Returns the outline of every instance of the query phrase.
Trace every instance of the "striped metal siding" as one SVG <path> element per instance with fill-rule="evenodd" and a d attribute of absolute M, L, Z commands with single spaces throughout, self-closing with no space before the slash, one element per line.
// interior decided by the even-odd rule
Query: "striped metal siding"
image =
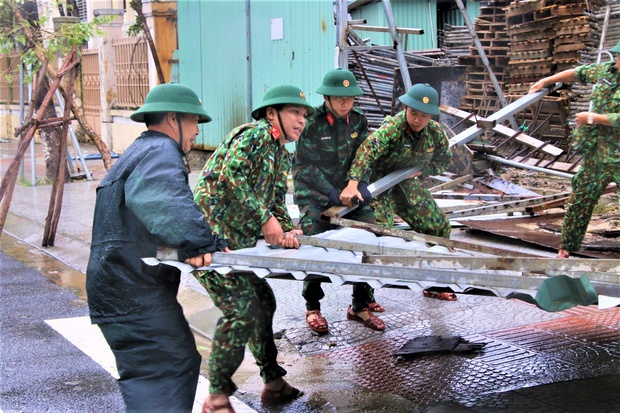
<path fill-rule="evenodd" d="M 396 26 L 404 28 L 420 28 L 424 30 L 424 35 L 408 35 L 406 41 L 406 50 L 423 50 L 437 48 L 437 37 L 438 25 L 442 22 L 459 25 L 463 25 L 463 19 L 458 8 L 442 16 L 438 16 L 436 0 L 391 0 L 391 4 Z M 388 27 L 382 2 L 365 5 L 351 12 L 351 19 L 366 19 L 368 25 Z M 391 36 L 387 33 L 361 32 L 357 33 L 363 38 L 370 38 L 370 43 L 382 45 L 392 45 Z M 479 1 L 464 1 L 470 19 L 474 21 L 479 13 Z"/>
<path fill-rule="evenodd" d="M 251 99 L 248 103 L 248 87 L 246 33 L 246 0 L 178 0 L 179 81 L 192 87 L 200 94 L 206 109 L 213 121 L 203 127 L 195 146 L 210 150 L 214 149 L 232 128 L 250 120 L 247 115 L 249 110 L 260 103 L 264 94 L 270 87 L 281 84 L 293 84 L 301 88 L 306 94 L 309 102 L 314 105 L 320 101 L 314 92 L 326 71 L 334 67 L 335 30 L 333 20 L 333 6 L 331 0 L 300 0 L 290 1 L 250 0 L 251 30 Z M 283 40 L 271 40 L 271 19 L 283 18 Z"/>
<path fill-rule="evenodd" d="M 332 0 L 315 0 L 311 1 L 301 0 L 287 1 L 257 0 L 252 2 L 252 23 L 253 93 L 254 105 L 260 104 L 264 94 L 269 87 L 280 84 L 292 84 L 301 88 L 310 103 L 314 105 L 322 101 L 322 97 L 314 92 L 321 82 L 325 72 L 335 67 L 335 48 L 336 40 Z M 271 40 L 271 19 L 282 18 L 284 35 L 282 40 Z"/>
<path fill-rule="evenodd" d="M 231 128 L 246 121 L 246 78 L 245 1 L 179 0 L 177 4 L 178 22 L 178 34 L 179 82 L 192 87 L 199 95 L 207 112 L 213 118 L 212 122 L 201 126 L 201 132 L 194 146 L 205 149 L 214 149 L 223 139 Z"/>

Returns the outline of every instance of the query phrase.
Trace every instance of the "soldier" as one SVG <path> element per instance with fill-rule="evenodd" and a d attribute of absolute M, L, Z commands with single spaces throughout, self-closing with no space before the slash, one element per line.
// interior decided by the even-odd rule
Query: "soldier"
<path fill-rule="evenodd" d="M 304 93 L 295 86 L 282 85 L 268 89 L 260 105 L 251 113 L 256 122 L 242 125 L 231 131 L 206 163 L 197 183 L 194 198 L 215 232 L 227 238 L 231 249 L 254 247 L 261 234 L 268 244 L 291 248 L 299 248 L 299 242 L 293 235 L 303 233 L 294 229 L 285 202 L 288 175 L 292 157 L 284 144 L 297 141 L 305 126 L 306 114 L 312 114 L 315 110 L 306 102 Z M 233 411 L 228 398 L 238 389 L 231 378 L 243 360 L 247 343 L 259 367 L 264 386 L 260 402 L 265 405 L 287 402 L 299 397 L 302 393 L 282 379 L 286 372 L 277 362 L 277 349 L 273 339 L 272 322 L 276 306 L 274 294 L 268 283 L 253 273 L 239 273 L 221 274 L 215 271 L 196 272 L 197 279 L 206 288 L 215 304 L 223 313 L 216 326 L 208 368 L 210 384 L 209 393 L 203 406 L 203 411 Z"/>
<path fill-rule="evenodd" d="M 199 131 L 197 124 L 211 121 L 196 94 L 186 86 L 171 83 L 157 86 L 148 93 L 143 106 L 130 116 L 133 121 L 146 123 L 147 129 L 123 153 L 98 186 L 86 283 L 91 321 L 99 326 L 115 357 L 119 375 L 119 384 L 128 412 L 191 412 L 200 372 L 201 359 L 192 333 L 176 298 L 180 282 L 180 270 L 164 265 L 152 267 L 141 264 L 141 258 L 155 256 L 158 247 L 178 248 L 179 257 L 196 266 L 211 265 L 211 252 L 227 250 L 225 240 L 214 234 L 193 199 L 183 158 L 184 152 L 188 152 Z"/>
<path fill-rule="evenodd" d="M 531 86 L 529 93 L 534 93 L 549 85 L 559 82 L 567 83 L 576 81 L 595 85 L 591 98 L 592 106 L 589 111 L 580 112 L 575 115 L 576 128 L 573 137 L 573 144 L 582 156 L 581 167 L 572 180 L 573 193 L 569 196 L 557 258 L 568 258 L 571 253 L 579 250 L 582 243 L 595 206 L 607 185 L 612 182 L 620 184 L 620 142 L 618 138 L 620 132 L 620 41 L 610 50 L 615 56 L 615 62 L 585 65 L 563 71 L 538 81 Z"/>
<path fill-rule="evenodd" d="M 339 198 L 347 205 L 351 205 L 354 196 L 361 201 L 368 200 L 359 189 L 358 183 L 362 181 L 367 172 L 372 168 L 372 182 L 398 169 L 420 165 L 422 169 L 373 200 L 371 205 L 374 210 L 375 219 L 382 225 L 393 226 L 395 213 L 417 232 L 449 239 L 451 231 L 450 221 L 436 203 L 429 192 L 420 185 L 418 178 L 422 179 L 428 176 L 442 173 L 448 166 L 451 156 L 448 139 L 440 123 L 430 119 L 434 115 L 440 115 L 438 93 L 428 84 L 420 84 L 411 86 L 406 94 L 399 97 L 404 109 L 393 117 L 387 117 L 382 124 L 358 149 L 348 174 L 349 183 Z"/>
<path fill-rule="evenodd" d="M 315 108 L 315 113 L 309 118 L 306 128 L 298 141 L 295 161 L 293 169 L 295 203 L 300 206 L 300 225 L 304 234 L 312 235 L 337 228 L 321 218 L 321 213 L 330 207 L 343 205 L 339 199 L 340 193 L 347 183 L 347 174 L 356 151 L 360 144 L 366 139 L 368 132 L 367 120 L 361 110 L 353 107 L 355 97 L 364 94 L 352 73 L 342 67 L 328 72 L 316 92 L 323 95 L 325 101 Z M 385 324 L 370 311 L 383 312 L 384 308 L 375 302 L 374 291 L 366 282 L 353 285 L 352 304 L 348 311 L 356 315 L 355 319 L 376 330 L 385 330 Z M 304 281 L 302 295 L 306 301 L 306 321 L 310 329 L 320 334 L 328 333 L 328 324 L 320 310 L 320 301 L 325 295 L 319 281 Z M 370 194 L 367 189 L 370 170 L 362 178 L 358 187 L 367 201 L 360 204 L 347 218 L 370 223 L 375 223 L 373 212 L 369 206 Z"/>

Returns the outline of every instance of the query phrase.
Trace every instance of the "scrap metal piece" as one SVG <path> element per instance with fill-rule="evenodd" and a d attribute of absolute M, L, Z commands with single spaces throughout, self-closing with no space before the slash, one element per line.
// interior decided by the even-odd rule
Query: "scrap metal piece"
<path fill-rule="evenodd" d="M 510 118 L 514 114 L 524 109 L 540 100 L 545 96 L 561 87 L 563 83 L 556 83 L 555 85 L 542 89 L 538 92 L 528 94 L 507 105 L 484 120 L 497 123 L 498 124 L 505 120 Z M 450 145 L 462 145 L 467 143 L 479 136 L 483 134 L 486 129 L 484 129 L 474 125 L 450 139 Z"/>
<path fill-rule="evenodd" d="M 482 350 L 487 343 L 475 343 L 464 339 L 460 336 L 445 337 L 439 336 L 421 336 L 410 340 L 392 355 L 396 357 L 414 357 L 418 355 L 431 354 L 447 352 L 455 352 L 459 353 L 477 351 Z"/>
<path fill-rule="evenodd" d="M 502 203 L 486 206 L 460 210 L 458 211 L 447 212 L 446 215 L 449 219 L 455 219 L 465 217 L 489 214 L 496 214 L 520 211 L 525 211 L 526 207 L 542 204 L 551 201 L 562 199 L 569 196 L 571 192 L 565 192 L 552 195 L 528 199 Z"/>

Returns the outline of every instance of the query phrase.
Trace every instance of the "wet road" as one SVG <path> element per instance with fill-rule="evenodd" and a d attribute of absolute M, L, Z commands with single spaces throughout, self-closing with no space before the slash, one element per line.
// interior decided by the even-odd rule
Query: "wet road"
<path fill-rule="evenodd" d="M 0 328 L 1 346 L 0 363 L 2 374 L 0 386 L 0 409 L 5 412 L 119 412 L 123 410 L 123 403 L 114 378 L 101 366 L 55 331 L 49 323 L 58 320 L 85 316 L 88 312 L 85 302 L 77 298 L 71 291 L 52 282 L 43 276 L 39 269 L 26 266 L 4 253 L 0 253 L 0 313 L 1 321 Z M 3 252 L 8 247 L 8 243 L 2 242 Z"/>

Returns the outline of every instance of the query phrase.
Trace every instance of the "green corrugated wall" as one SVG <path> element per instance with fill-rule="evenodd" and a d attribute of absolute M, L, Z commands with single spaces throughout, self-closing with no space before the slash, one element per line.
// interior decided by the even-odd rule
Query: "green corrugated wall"
<path fill-rule="evenodd" d="M 292 84 L 301 88 L 311 104 L 318 104 L 321 97 L 313 93 L 321 81 L 324 73 L 334 67 L 335 31 L 332 0 L 294 0 L 290 1 L 258 0 L 178 0 L 179 71 L 179 81 L 194 88 L 199 92 L 206 110 L 214 120 L 203 127 L 195 146 L 211 150 L 218 145 L 231 129 L 250 120 L 248 114 L 251 108 L 260 103 L 267 89 L 278 84 Z M 248 68 L 246 11 L 249 2 L 250 13 L 251 49 Z M 282 22 L 282 39 L 272 39 L 272 19 Z"/>

